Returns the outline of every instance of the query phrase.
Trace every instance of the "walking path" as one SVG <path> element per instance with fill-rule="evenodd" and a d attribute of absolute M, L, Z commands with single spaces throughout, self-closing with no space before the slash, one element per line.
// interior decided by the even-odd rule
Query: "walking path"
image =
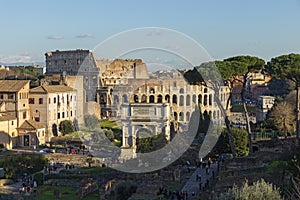
<path fill-rule="evenodd" d="M 184 186 L 183 185 L 182 191 L 186 191 L 188 193 L 188 197 L 192 196 L 193 192 L 194 193 L 196 197 L 200 192 L 207 190 L 210 186 L 212 182 L 212 180 L 216 177 L 218 169 L 217 163 L 212 163 L 209 169 L 209 173 L 207 175 L 206 170 L 206 168 L 202 168 L 202 167 L 196 169 Z M 200 178 L 197 178 L 197 175 L 201 175 L 201 181 L 200 183 Z M 201 188 L 200 186 L 201 183 Z"/>

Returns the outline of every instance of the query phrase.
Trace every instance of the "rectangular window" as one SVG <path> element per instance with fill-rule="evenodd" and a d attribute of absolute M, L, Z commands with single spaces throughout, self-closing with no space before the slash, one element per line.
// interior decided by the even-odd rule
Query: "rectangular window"
<path fill-rule="evenodd" d="M 29 104 L 34 104 L 34 98 L 29 98 Z"/>
<path fill-rule="evenodd" d="M 25 110 L 23 113 L 23 119 L 26 119 L 27 117 L 27 112 Z"/>
<path fill-rule="evenodd" d="M 173 87 L 177 87 L 177 84 L 175 80 L 173 83 Z"/>
<path fill-rule="evenodd" d="M 49 98 L 49 104 L 51 104 L 51 98 Z"/>
<path fill-rule="evenodd" d="M 2 93 L 0 93 L 0 99 L 4 99 L 4 94 Z"/>
<path fill-rule="evenodd" d="M 39 104 L 43 104 L 43 98 L 39 98 Z"/>
<path fill-rule="evenodd" d="M 56 97 L 54 97 L 54 105 L 56 102 Z"/>
<path fill-rule="evenodd" d="M 13 122 L 12 120 L 11 125 L 14 125 L 14 121 Z"/>
<path fill-rule="evenodd" d="M 65 114 L 66 113 L 62 112 L 62 118 L 65 118 Z"/>
<path fill-rule="evenodd" d="M 15 94 L 12 93 L 8 94 L 8 99 L 14 99 L 14 95 Z"/>
<path fill-rule="evenodd" d="M 60 119 L 60 113 L 57 113 L 57 118 Z"/>
<path fill-rule="evenodd" d="M 70 111 L 70 115 L 72 118 L 72 111 Z"/>

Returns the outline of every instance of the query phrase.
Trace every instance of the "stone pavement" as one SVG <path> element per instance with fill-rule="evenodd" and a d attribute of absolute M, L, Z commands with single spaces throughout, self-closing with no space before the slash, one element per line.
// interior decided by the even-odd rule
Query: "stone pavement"
<path fill-rule="evenodd" d="M 217 165 L 216 163 L 212 163 L 209 170 L 209 174 L 206 174 L 206 168 L 202 168 L 202 167 L 196 169 L 189 179 L 183 187 L 181 191 L 185 191 L 188 193 L 188 197 L 191 197 L 193 192 L 195 193 L 195 196 L 197 196 L 200 192 L 204 191 L 203 188 L 206 184 L 208 179 L 209 183 L 205 190 L 207 190 L 210 185 L 211 185 L 213 178 L 213 172 L 214 174 L 214 179 L 217 175 Z M 199 186 L 200 182 L 198 179 L 197 181 L 197 175 L 200 174 L 201 174 L 201 191 Z"/>

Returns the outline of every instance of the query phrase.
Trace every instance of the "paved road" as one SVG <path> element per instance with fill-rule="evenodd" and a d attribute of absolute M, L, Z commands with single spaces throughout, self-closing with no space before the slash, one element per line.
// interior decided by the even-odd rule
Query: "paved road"
<path fill-rule="evenodd" d="M 213 171 L 214 173 L 214 177 L 216 177 L 217 171 L 217 165 L 216 163 L 212 163 L 210 167 L 209 174 L 206 174 L 206 168 L 196 168 L 196 169 L 184 186 L 182 189 L 182 191 L 186 191 L 188 193 L 188 197 L 191 197 L 193 192 L 195 193 L 195 197 L 196 196 L 202 191 L 203 191 L 203 188 L 206 184 L 207 180 L 209 180 L 209 186 L 212 182 L 213 176 Z M 200 192 L 200 186 L 199 188 L 200 181 L 198 180 L 197 182 L 197 175 L 200 174 L 201 174 L 201 185 L 202 189 Z"/>

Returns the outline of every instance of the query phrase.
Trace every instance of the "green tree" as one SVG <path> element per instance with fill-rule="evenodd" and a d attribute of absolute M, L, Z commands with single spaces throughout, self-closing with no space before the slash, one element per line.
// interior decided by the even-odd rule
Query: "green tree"
<path fill-rule="evenodd" d="M 233 156 L 237 155 L 236 154 L 235 148 L 234 146 L 232 134 L 230 128 L 230 123 L 227 116 L 226 111 L 229 108 L 225 108 L 220 100 L 219 92 L 221 88 L 220 87 L 224 85 L 224 80 L 232 73 L 226 73 L 231 70 L 225 70 L 224 69 L 223 74 L 219 69 L 220 66 L 224 66 L 222 61 L 217 61 L 213 62 L 209 62 L 203 63 L 199 66 L 193 69 L 193 71 L 187 71 L 184 76 L 191 84 L 201 84 L 206 86 L 210 88 L 214 91 L 214 101 L 218 106 L 222 116 L 224 116 L 227 133 L 229 137 L 229 141 L 231 149 Z M 227 105 L 228 107 L 228 103 L 227 101 Z"/>
<path fill-rule="evenodd" d="M 234 145 L 236 149 L 237 155 L 244 155 L 248 153 L 248 140 L 247 136 L 248 136 L 246 129 L 232 128 L 233 139 L 234 141 Z M 230 147 L 229 143 L 228 134 L 226 134 L 226 130 L 223 130 L 222 133 L 219 138 L 217 143 L 214 148 L 213 151 L 215 154 L 228 153 L 230 152 Z"/>
<path fill-rule="evenodd" d="M 246 129 L 248 133 L 249 147 L 249 153 L 251 154 L 253 153 L 252 142 L 251 130 L 250 121 L 247 108 L 245 101 L 246 88 L 248 79 L 250 78 L 250 73 L 256 73 L 262 71 L 263 68 L 265 64 L 264 60 L 257 57 L 251 56 L 235 56 L 237 57 L 233 57 L 223 60 L 226 62 L 231 62 L 234 64 L 229 66 L 233 69 L 231 71 L 232 75 L 231 77 L 236 81 L 240 82 L 242 85 L 242 89 L 240 94 L 244 111 L 246 123 Z"/>
<path fill-rule="evenodd" d="M 68 120 L 63 120 L 65 121 L 61 121 L 59 125 L 59 131 L 64 135 L 74 132 L 74 127 L 72 121 Z"/>
<path fill-rule="evenodd" d="M 271 59 L 272 60 L 266 64 L 265 68 L 266 72 L 273 77 L 279 79 L 287 79 L 293 82 L 295 87 L 296 93 L 296 106 L 295 104 L 296 110 L 295 116 L 296 122 L 296 142 L 298 145 L 299 135 L 299 96 L 300 76 L 300 54 L 290 54 L 286 55 L 282 55 Z"/>
<path fill-rule="evenodd" d="M 99 127 L 99 122 L 100 122 L 98 118 L 94 115 L 92 115 L 88 114 L 84 116 L 84 122 L 85 126 L 91 130 L 95 129 L 98 125 Z"/>
<path fill-rule="evenodd" d="M 222 200 L 228 199 L 239 200 L 262 200 L 266 199 L 279 200 L 283 199 L 281 196 L 279 189 L 271 183 L 267 183 L 262 179 L 258 181 L 253 183 L 253 185 L 249 185 L 247 180 L 241 188 L 239 188 L 235 185 L 226 193 L 221 194 L 217 199 Z"/>

